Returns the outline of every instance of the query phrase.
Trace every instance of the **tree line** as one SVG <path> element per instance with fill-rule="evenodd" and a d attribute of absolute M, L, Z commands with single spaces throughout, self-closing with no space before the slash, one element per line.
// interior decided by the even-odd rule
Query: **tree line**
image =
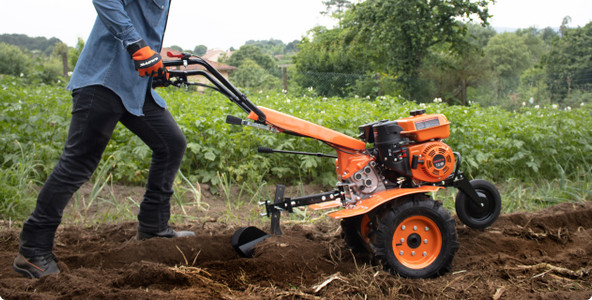
<path fill-rule="evenodd" d="M 557 31 L 549 27 L 544 29 L 530 28 L 509 32 L 497 33 L 488 23 L 490 16 L 487 9 L 488 1 L 369 0 L 355 3 L 345 0 L 323 1 L 327 6 L 327 13 L 339 19 L 339 25 L 334 28 L 317 27 L 312 29 L 299 45 L 301 51 L 294 57 L 295 67 L 303 76 L 299 78 L 300 84 L 311 87 L 329 96 L 398 94 L 409 100 L 426 101 L 436 98 L 455 104 L 466 104 L 471 100 L 487 104 L 521 105 L 526 102 L 574 104 L 589 98 L 592 84 L 592 24 L 576 28 L 569 28 L 570 18 L 566 16 Z M 314 73 L 359 74 L 358 78 L 350 77 L 341 84 L 324 84 L 312 76 L 309 80 L 306 75 Z"/>
<path fill-rule="evenodd" d="M 232 48 L 232 55 L 221 60 L 237 68 L 230 76 L 233 83 L 246 90 L 287 90 L 291 93 L 345 97 L 356 96 L 374 98 L 384 95 L 398 95 L 408 100 L 424 102 L 439 99 L 448 103 L 465 105 L 472 101 L 487 105 L 499 105 L 510 107 L 556 103 L 567 106 L 589 101 L 592 90 L 592 23 L 571 29 L 569 16 L 564 18 L 557 30 L 549 27 L 540 29 L 534 27 L 499 33 L 487 24 L 491 17 L 486 7 L 493 1 L 481 0 L 447 1 L 441 0 L 369 0 L 352 2 L 348 0 L 327 0 L 325 14 L 337 19 L 339 24 L 333 28 L 317 27 L 310 29 L 302 39 L 285 44 L 281 40 L 248 41 L 238 49 Z M 75 47 L 66 47 L 56 39 L 43 40 L 3 35 L 0 40 L 0 73 L 17 75 L 30 74 L 50 82 L 73 68 L 84 43 L 81 39 Z M 204 45 L 199 45 L 190 50 L 172 46 L 176 50 L 203 55 L 208 47 Z M 20 39 L 20 48 L 7 44 Z"/>
<path fill-rule="evenodd" d="M 0 37 L 0 74 L 6 74 L 21 77 L 26 77 L 30 79 L 34 82 L 39 82 L 49 84 L 53 84 L 66 81 L 68 77 L 69 72 L 73 70 L 84 45 L 84 42 L 80 37 L 74 47 L 70 47 L 58 39 L 54 37 L 48 39 L 44 37 L 29 37 L 23 34 L 2 34 Z"/>
<path fill-rule="evenodd" d="M 436 99 L 453 104 L 467 105 L 470 101 L 488 105 L 499 105 L 509 108 L 531 105 L 559 104 L 565 106 L 576 106 L 589 101 L 592 95 L 592 38 L 592 22 L 583 27 L 570 28 L 570 17 L 564 17 L 557 30 L 550 27 L 539 29 L 534 27 L 499 33 L 487 23 L 491 18 L 486 7 L 492 1 L 370 0 L 354 3 L 347 0 L 324 0 L 327 8 L 324 13 L 340 20 L 335 28 L 313 27 L 303 39 L 295 43 L 295 51 L 289 56 L 289 66 L 278 61 L 263 45 L 278 45 L 276 41 L 254 41 L 243 46 L 223 62 L 239 67 L 230 77 L 240 87 L 260 90 L 271 89 L 325 96 L 351 97 L 356 96 L 373 98 L 383 95 L 399 95 L 408 100 L 424 102 Z"/>

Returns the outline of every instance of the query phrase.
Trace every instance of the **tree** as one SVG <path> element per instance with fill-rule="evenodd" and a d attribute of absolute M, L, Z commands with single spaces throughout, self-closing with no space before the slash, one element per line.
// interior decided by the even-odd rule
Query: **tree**
<path fill-rule="evenodd" d="M 297 79 L 300 85 L 305 88 L 313 87 L 320 95 L 327 96 L 343 96 L 348 94 L 348 89 L 354 85 L 359 76 L 351 74 L 357 74 L 364 75 L 367 65 L 360 62 L 356 57 L 355 51 L 359 48 L 349 44 L 345 41 L 351 40 L 349 30 L 340 28 L 329 29 L 320 26 L 314 28 L 309 31 L 310 36 L 303 39 L 298 46 L 301 50 L 293 59 L 297 71 L 301 74 Z M 319 73 L 323 73 L 323 78 L 319 77 Z"/>
<path fill-rule="evenodd" d="M 592 85 L 592 47 L 592 21 L 583 27 L 575 28 L 564 28 L 560 39 L 556 39 L 553 43 L 551 51 L 542 59 L 542 64 L 546 66 L 547 76 L 546 81 L 551 93 L 551 101 L 563 102 L 567 97 L 568 99 L 573 89 L 584 89 L 589 90 Z"/>
<path fill-rule="evenodd" d="M 571 21 L 572 21 L 570 16 L 567 16 L 563 18 L 562 23 L 559 29 L 560 34 L 562 37 L 569 28 L 568 26 Z"/>
<path fill-rule="evenodd" d="M 468 88 L 476 86 L 485 80 L 490 75 L 485 67 L 487 64 L 487 59 L 483 54 L 483 48 L 487 45 L 489 41 L 496 33 L 494 29 L 490 27 L 485 27 L 475 24 L 467 24 L 469 31 L 465 41 L 472 47 L 467 47 L 457 52 L 448 51 L 449 46 L 445 44 L 441 46 L 435 46 L 430 48 L 430 52 L 421 68 L 421 77 L 433 81 L 432 85 L 427 84 L 425 85 L 436 90 L 430 94 L 425 94 L 430 91 L 424 91 L 421 95 L 429 99 L 434 98 L 442 98 L 446 101 L 452 103 L 459 103 L 463 105 L 467 104 Z"/>
<path fill-rule="evenodd" d="M 68 66 L 68 54 L 69 50 L 67 45 L 61 42 L 55 45 L 55 46 L 52 54 L 56 56 L 61 60 L 62 66 L 62 76 L 67 77 L 69 69 Z"/>
<path fill-rule="evenodd" d="M 271 39 L 267 40 L 249 40 L 244 44 L 246 45 L 250 45 L 258 47 L 263 51 L 263 53 L 270 55 L 276 55 L 283 54 L 285 50 L 286 46 L 281 40 Z"/>
<path fill-rule="evenodd" d="M 451 51 L 458 51 L 466 47 L 465 38 L 468 29 L 460 19 L 471 20 L 476 16 L 485 25 L 489 17 L 487 6 L 490 1 L 484 0 L 473 1 L 467 0 L 367 0 L 352 6 L 346 15 L 343 24 L 344 28 L 350 28 L 357 33 L 356 42 L 366 45 L 368 61 L 372 64 L 372 69 L 392 74 L 397 74 L 407 96 L 412 99 L 417 88 L 419 69 L 430 48 L 435 45 L 446 43 Z"/>
<path fill-rule="evenodd" d="M 328 1 L 323 1 L 323 3 L 326 7 L 325 11 L 321 12 L 321 14 L 326 15 L 328 15 L 340 21 L 342 20 L 345 14 L 345 11 L 349 9 L 352 5 L 351 1 L 347 0 L 326 0 Z"/>
<path fill-rule="evenodd" d="M 520 82 L 520 76 L 524 71 L 532 66 L 533 62 L 524 38 L 514 33 L 506 32 L 497 35 L 492 38 L 484 50 L 490 64 L 490 69 L 497 78 L 497 97 L 500 98 L 515 90 L 518 86 Z"/>
<path fill-rule="evenodd" d="M 19 47 L 0 42 L 0 74 L 6 74 L 10 75 L 19 76 L 28 72 L 28 69 L 31 64 L 31 60 L 29 56 L 22 51 Z"/>
<path fill-rule="evenodd" d="M 206 53 L 208 49 L 207 46 L 203 45 L 199 45 L 195 47 L 193 53 L 198 56 L 202 56 Z"/>
<path fill-rule="evenodd" d="M 299 40 L 295 40 L 289 43 L 288 43 L 284 49 L 284 54 L 295 53 L 299 51 L 299 45 L 300 41 Z"/>
<path fill-rule="evenodd" d="M 534 64 L 538 63 L 543 54 L 547 53 L 550 47 L 542 38 L 543 31 L 539 30 L 534 27 L 531 27 L 526 29 L 520 29 L 516 31 L 516 34 L 524 38 L 524 42 L 527 47 L 532 59 Z"/>
<path fill-rule="evenodd" d="M 272 89 L 279 89 L 281 85 L 280 79 L 270 74 L 250 58 L 245 58 L 237 70 L 233 72 L 230 76 L 231 81 L 241 88 L 245 88 L 265 90 Z"/>
<path fill-rule="evenodd" d="M 229 59 L 225 63 L 236 67 L 240 67 L 245 60 L 249 59 L 255 62 L 262 68 L 266 70 L 271 70 L 276 68 L 276 63 L 274 59 L 269 55 L 265 54 L 261 48 L 253 45 L 242 45 L 239 50 L 235 51 Z"/>
<path fill-rule="evenodd" d="M 79 37 L 77 40 L 77 43 L 75 47 L 70 49 L 68 55 L 68 60 L 70 68 L 72 71 L 74 69 L 76 65 L 80 55 L 84 47 L 85 43 L 83 39 Z"/>
<path fill-rule="evenodd" d="M 222 58 L 222 62 L 239 68 L 230 75 L 230 80 L 234 82 L 239 86 L 249 88 L 268 89 L 274 86 L 280 86 L 279 81 L 280 71 L 277 67 L 276 62 L 270 55 L 263 53 L 262 49 L 253 45 L 243 45 L 240 49 L 234 52 L 230 58 Z"/>
<path fill-rule="evenodd" d="M 17 46 L 23 49 L 26 49 L 32 51 L 36 50 L 41 52 L 46 55 L 50 55 L 52 52 L 55 45 L 61 41 L 55 37 L 48 39 L 44 37 L 29 37 L 23 34 L 2 34 L 0 37 L 0 42 Z"/>
<path fill-rule="evenodd" d="M 183 52 L 183 51 L 182 47 L 181 47 L 177 45 L 173 45 L 169 47 L 171 49 L 178 52 Z"/>
<path fill-rule="evenodd" d="M 558 32 L 556 32 L 553 28 L 549 27 L 547 27 L 543 29 L 541 33 L 541 38 L 547 45 L 551 45 L 555 38 L 558 38 L 559 36 Z"/>

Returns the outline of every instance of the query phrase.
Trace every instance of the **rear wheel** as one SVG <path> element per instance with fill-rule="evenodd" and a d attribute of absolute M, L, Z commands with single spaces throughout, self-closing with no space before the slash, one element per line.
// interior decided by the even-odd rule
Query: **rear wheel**
<path fill-rule="evenodd" d="M 454 221 L 447 210 L 438 202 L 425 195 L 415 195 L 413 199 L 391 208 L 380 218 L 375 238 L 373 242 L 377 258 L 379 258 L 385 269 L 407 278 L 425 278 L 438 276 L 450 270 L 452 260 L 459 246 Z"/>

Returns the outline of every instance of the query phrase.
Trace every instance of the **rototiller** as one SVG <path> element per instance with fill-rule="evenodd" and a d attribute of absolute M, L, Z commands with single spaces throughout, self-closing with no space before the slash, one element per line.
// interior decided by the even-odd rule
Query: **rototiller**
<path fill-rule="evenodd" d="M 455 200 L 455 207 L 458 218 L 469 227 L 479 229 L 487 228 L 498 218 L 501 208 L 500 194 L 493 184 L 484 180 L 468 180 L 459 169 L 461 156 L 442 141 L 449 136 L 449 122 L 443 114 L 426 114 L 425 110 L 410 111 L 411 116 L 393 121 L 383 120 L 359 126 L 359 140 L 335 131 L 271 109 L 256 106 L 205 60 L 185 54 L 167 54 L 178 59 L 163 62 L 169 69 L 169 79 L 154 80 L 154 86 L 208 85 L 188 81 L 188 76 L 200 75 L 205 77 L 215 86 L 208 86 L 223 94 L 248 113 L 248 121 L 229 115 L 226 120 L 229 124 L 249 126 L 274 132 L 312 138 L 328 145 L 336 150 L 336 155 L 275 150 L 260 147 L 258 152 L 269 153 L 277 152 L 334 157 L 338 182 L 334 190 L 309 196 L 290 198 L 284 196 L 284 186 L 277 185 L 274 200 L 264 202 L 266 216 L 271 217 L 271 234 L 281 235 L 280 222 L 280 212 L 292 212 L 294 207 L 307 206 L 314 210 L 325 209 L 336 209 L 328 216 L 340 220 L 345 243 L 355 252 L 367 252 L 379 260 L 386 270 L 409 278 L 423 278 L 437 276 L 449 270 L 454 256 L 459 246 L 454 220 L 440 202 L 432 199 L 431 194 L 446 187 L 453 186 L 459 190 Z M 246 227 L 238 230 L 232 237 L 232 244 L 240 254 L 247 257 L 251 256 L 254 246 L 270 235 L 254 227 Z M 181 66 L 187 67 L 192 64 L 202 65 L 206 70 L 174 70 Z"/>

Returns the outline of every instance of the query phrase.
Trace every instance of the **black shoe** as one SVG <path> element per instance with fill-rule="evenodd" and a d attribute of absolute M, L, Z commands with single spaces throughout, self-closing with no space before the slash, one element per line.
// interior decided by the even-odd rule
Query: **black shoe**
<path fill-rule="evenodd" d="M 60 273 L 60 271 L 57 265 L 57 259 L 53 253 L 51 253 L 45 256 L 38 256 L 29 258 L 25 258 L 20 252 L 15 259 L 13 265 L 13 269 L 18 272 L 28 277 L 33 278 L 39 278 L 42 276 Z"/>
<path fill-rule="evenodd" d="M 136 238 L 138 240 L 144 240 L 156 237 L 173 238 L 195 236 L 195 233 L 191 231 L 176 231 L 169 227 L 168 228 L 162 231 L 155 233 L 150 233 L 138 231 Z"/>

